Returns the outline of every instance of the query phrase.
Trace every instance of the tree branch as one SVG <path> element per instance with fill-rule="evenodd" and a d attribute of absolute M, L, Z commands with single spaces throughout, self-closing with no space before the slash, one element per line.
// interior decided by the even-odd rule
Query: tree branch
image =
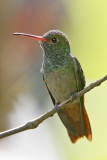
<path fill-rule="evenodd" d="M 54 108 L 50 110 L 39 117 L 26 123 L 26 124 L 20 126 L 16 128 L 11 129 L 0 133 L 0 139 L 5 138 L 3 137 L 7 137 L 14 134 L 24 131 L 31 129 L 37 128 L 40 123 L 41 123 L 46 119 L 52 116 L 56 113 L 56 111 Z M 88 86 L 79 92 L 74 94 L 68 99 L 59 105 L 58 106 L 59 108 L 63 108 L 65 104 L 70 103 L 68 102 L 72 103 L 75 99 L 80 97 L 94 88 L 98 86 L 103 82 L 106 80 L 107 80 L 107 74 L 106 76 L 100 79 L 93 83 L 92 83 Z"/>

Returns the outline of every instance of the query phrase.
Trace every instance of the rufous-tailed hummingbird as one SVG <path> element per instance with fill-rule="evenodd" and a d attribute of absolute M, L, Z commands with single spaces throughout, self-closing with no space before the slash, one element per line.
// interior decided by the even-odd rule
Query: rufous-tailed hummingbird
<path fill-rule="evenodd" d="M 69 40 L 68 39 L 66 35 L 60 31 L 56 30 L 52 30 L 42 35 L 44 36 L 38 36 L 29 34 L 21 33 L 14 33 L 14 35 L 24 36 L 28 36 L 29 37 L 34 38 L 39 41 L 40 41 L 40 44 L 43 49 L 43 65 L 42 63 L 43 71 L 43 79 L 44 81 L 51 98 L 53 103 L 62 122 L 66 128 L 72 142 L 74 143 L 81 137 L 82 137 L 86 136 L 89 141 L 90 139 L 90 142 L 92 138 L 92 134 L 90 124 L 86 110 L 84 104 L 84 96 L 81 97 L 77 99 L 74 103 L 70 103 L 70 101 L 67 105 L 66 103 L 63 109 L 58 109 L 58 105 L 66 100 L 73 94 L 80 91 L 81 90 L 85 87 L 85 79 L 83 71 L 79 62 L 71 53 Z"/>

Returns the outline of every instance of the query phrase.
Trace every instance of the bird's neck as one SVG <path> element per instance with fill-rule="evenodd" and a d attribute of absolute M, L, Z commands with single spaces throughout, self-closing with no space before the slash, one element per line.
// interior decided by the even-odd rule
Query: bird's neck
<path fill-rule="evenodd" d="M 58 53 L 61 51 L 58 51 L 54 53 L 49 54 L 51 53 L 45 52 L 44 51 L 43 64 L 43 69 L 45 73 L 48 73 L 53 71 L 58 70 L 69 62 L 70 56 L 70 54 L 66 53 L 60 53 L 62 54 Z"/>

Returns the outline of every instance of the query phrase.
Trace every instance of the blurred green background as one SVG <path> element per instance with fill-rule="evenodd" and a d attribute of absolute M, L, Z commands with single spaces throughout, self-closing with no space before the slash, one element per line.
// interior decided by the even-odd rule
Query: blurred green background
<path fill-rule="evenodd" d="M 30 33 L 38 35 L 42 35 L 50 29 L 58 29 L 66 33 L 71 43 L 71 53 L 77 57 L 81 64 L 85 74 L 87 85 L 96 80 L 101 78 L 107 74 L 107 7 L 107 1 L 105 0 L 51 0 L 5 0 L 0 2 L 0 132 L 20 125 L 38 116 L 53 107 L 52 103 L 45 87 L 40 70 L 42 62 L 42 50 L 37 42 L 33 40 L 25 38 L 12 36 L 12 33 L 17 32 L 21 32 Z M 0 140 L 0 159 L 7 160 L 29 159 L 48 160 L 107 160 L 107 102 L 106 100 L 107 96 L 107 82 L 104 82 L 101 86 L 96 88 L 85 95 L 85 104 L 89 117 L 92 128 L 93 138 L 92 142 L 88 142 L 85 138 L 79 140 L 76 144 L 72 144 L 66 132 L 66 130 L 59 119 L 57 115 L 44 121 L 36 130 L 28 131 Z"/>

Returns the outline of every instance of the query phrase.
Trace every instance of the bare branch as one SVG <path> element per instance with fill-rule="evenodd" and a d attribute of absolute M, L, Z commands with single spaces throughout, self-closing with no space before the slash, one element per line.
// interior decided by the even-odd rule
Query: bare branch
<path fill-rule="evenodd" d="M 50 110 L 39 117 L 35 119 L 30 121 L 23 125 L 16 128 L 14 128 L 10 130 L 5 131 L 0 133 L 0 139 L 5 138 L 3 137 L 7 137 L 14 134 L 24 131 L 31 129 L 37 128 L 40 123 L 41 123 L 46 119 L 52 116 L 56 113 L 56 111 L 54 108 Z M 80 97 L 94 88 L 98 86 L 103 82 L 106 80 L 107 80 L 107 75 L 101 79 L 97 80 L 96 82 L 92 83 L 88 86 L 79 92 L 74 94 L 68 99 L 59 105 L 58 106 L 59 108 L 63 108 L 65 104 L 69 102 L 73 102 L 75 99 Z"/>

